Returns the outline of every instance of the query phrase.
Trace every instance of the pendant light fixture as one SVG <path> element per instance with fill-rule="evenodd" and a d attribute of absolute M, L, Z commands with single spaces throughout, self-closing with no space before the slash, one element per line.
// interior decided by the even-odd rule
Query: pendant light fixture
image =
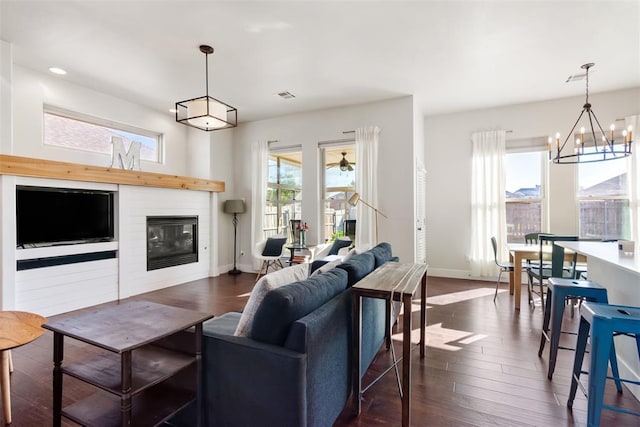
<path fill-rule="evenodd" d="M 555 151 L 553 147 L 553 137 L 548 137 L 548 146 L 549 160 L 559 164 L 569 164 L 595 162 L 618 159 L 630 156 L 633 134 L 633 130 L 631 126 L 622 131 L 621 141 L 615 141 L 615 124 L 610 126 L 609 138 L 599 122 L 589 102 L 589 69 L 593 67 L 595 63 L 586 63 L 581 68 L 586 70 L 586 100 L 581 113 L 563 143 L 560 145 L 560 133 L 556 133 L 555 140 Z M 579 134 L 575 133 L 577 125 L 586 113 L 584 121 L 587 127 L 581 126 Z"/>
<path fill-rule="evenodd" d="M 214 52 L 213 47 L 206 45 L 200 45 L 199 48 L 201 52 L 205 54 L 205 71 L 206 95 L 201 97 L 178 102 L 176 102 L 176 121 L 186 125 L 206 131 L 210 131 L 236 127 L 237 125 L 237 109 L 231 106 L 210 96 L 208 89 L 208 56 Z"/>

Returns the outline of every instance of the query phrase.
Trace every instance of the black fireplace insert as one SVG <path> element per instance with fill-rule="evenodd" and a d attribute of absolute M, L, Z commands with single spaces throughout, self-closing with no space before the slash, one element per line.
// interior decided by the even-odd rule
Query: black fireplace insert
<path fill-rule="evenodd" d="M 198 262 L 198 216 L 157 216 L 155 217 L 147 217 L 147 271 L 185 264 Z"/>

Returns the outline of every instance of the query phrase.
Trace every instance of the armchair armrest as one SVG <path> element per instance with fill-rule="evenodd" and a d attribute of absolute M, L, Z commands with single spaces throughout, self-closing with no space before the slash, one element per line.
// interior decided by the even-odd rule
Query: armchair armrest
<path fill-rule="evenodd" d="M 305 374 L 307 363 L 306 355 L 277 346 L 258 342 L 246 337 L 233 336 L 233 332 L 240 317 L 240 313 L 229 313 L 204 323 L 203 348 L 207 425 L 241 426 L 254 425 L 303 426 L 306 422 L 306 385 Z"/>

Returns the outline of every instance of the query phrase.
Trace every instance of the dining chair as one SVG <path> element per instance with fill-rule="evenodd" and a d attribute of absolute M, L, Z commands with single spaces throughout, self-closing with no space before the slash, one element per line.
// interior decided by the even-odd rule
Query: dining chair
<path fill-rule="evenodd" d="M 254 256 L 262 261 L 261 265 L 256 277 L 256 282 L 262 274 L 267 274 L 270 266 L 274 271 L 285 267 L 284 266 L 281 261 L 281 257 L 285 256 L 285 248 L 287 240 L 287 236 L 273 236 L 261 241 L 256 244 Z"/>
<path fill-rule="evenodd" d="M 491 238 L 491 242 L 494 254 L 494 260 L 496 264 L 500 269 L 498 277 L 496 284 L 496 287 L 494 295 L 494 302 L 495 302 L 502 273 L 504 272 L 508 272 L 510 273 L 514 271 L 514 267 L 513 263 L 500 261 L 498 260 L 497 251 L 497 243 L 496 239 L 493 235 Z"/>
<path fill-rule="evenodd" d="M 553 243 L 560 241 L 575 241 L 579 240 L 578 236 L 570 235 L 541 234 L 538 236 L 539 242 L 538 260 L 527 269 L 529 293 L 529 303 L 534 305 L 533 294 L 539 295 L 541 299 L 543 314 L 545 310 L 545 293 L 544 289 L 550 277 L 565 278 L 575 278 L 576 273 L 575 266 L 575 261 L 577 254 L 575 254 L 573 262 L 565 265 L 564 254 L 564 248 Z M 551 264 L 548 263 L 549 245 L 551 248 Z M 534 281 L 537 281 L 538 291 L 535 290 Z"/>

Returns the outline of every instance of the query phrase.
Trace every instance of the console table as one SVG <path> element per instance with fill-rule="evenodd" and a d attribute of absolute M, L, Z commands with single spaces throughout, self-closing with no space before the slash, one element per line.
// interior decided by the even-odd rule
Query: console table
<path fill-rule="evenodd" d="M 353 342 L 352 379 L 354 386 L 353 397 L 357 415 L 361 410 L 362 383 L 360 374 L 361 358 L 362 297 L 379 298 L 387 300 L 387 311 L 391 306 L 393 301 L 401 301 L 404 309 L 403 322 L 402 391 L 402 427 L 410 426 L 411 372 L 411 342 L 412 320 L 412 300 L 420 284 L 420 359 L 425 356 L 426 300 L 427 264 L 387 262 L 357 283 L 352 287 L 354 296 L 354 323 Z M 387 335 L 392 331 L 388 330 Z"/>
<path fill-rule="evenodd" d="M 202 323 L 213 316 L 208 314 L 145 301 L 133 301 L 49 322 L 42 326 L 54 332 L 53 343 L 53 426 L 60 427 L 62 415 L 82 425 L 107 426 L 156 426 L 196 399 L 198 412 L 198 425 L 202 424 L 203 407 L 201 378 L 202 374 L 201 355 Z M 65 336 L 99 347 L 105 351 L 87 360 L 63 366 L 63 349 Z M 96 387 L 96 393 L 62 409 L 63 374 L 79 379 Z M 193 326 L 196 333 L 188 331 Z"/>

